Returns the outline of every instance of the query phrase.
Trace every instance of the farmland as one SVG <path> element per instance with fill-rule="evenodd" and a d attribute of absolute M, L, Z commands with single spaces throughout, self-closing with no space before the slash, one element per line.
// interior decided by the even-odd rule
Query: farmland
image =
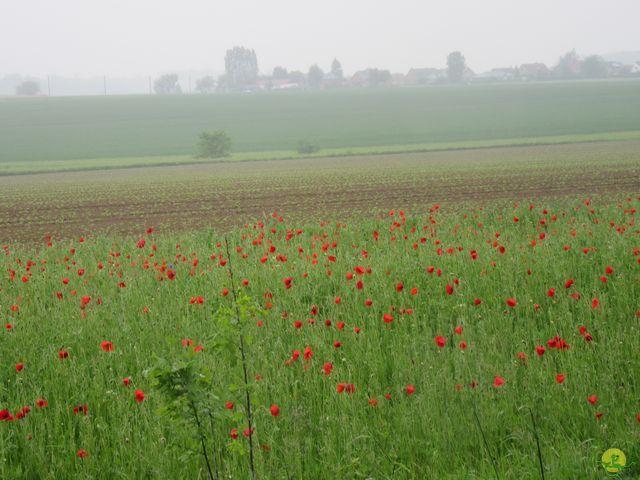
<path fill-rule="evenodd" d="M 311 141 L 330 154 L 365 148 L 369 152 L 382 147 L 402 151 L 420 148 L 443 148 L 524 143 L 597 140 L 610 135 L 615 139 L 631 135 L 638 139 L 638 112 L 640 108 L 640 81 L 599 81 L 531 83 L 502 85 L 437 86 L 433 88 L 312 92 L 288 92 L 261 94 L 106 97 L 81 97 L 0 99 L 0 165 L 12 163 L 11 172 L 21 171 L 19 162 L 38 162 L 26 170 L 47 169 L 43 163 L 105 159 L 127 159 L 144 158 L 145 163 L 173 161 L 183 162 L 194 156 L 197 136 L 203 130 L 226 130 L 234 142 L 234 153 L 246 158 L 248 153 L 262 155 L 277 151 L 280 156 L 292 156 L 299 140 Z M 108 166 L 109 161 L 102 161 L 99 166 Z M 65 168 L 59 164 L 48 168 Z"/>
<path fill-rule="evenodd" d="M 603 478 L 601 456 L 608 448 L 621 448 L 629 459 L 626 479 L 640 476 L 640 232 L 637 220 L 640 203 L 639 83 L 630 81 L 429 88 L 410 90 L 167 97 L 22 99 L 0 103 L 0 479 L 189 478 L 330 479 L 476 479 Z M 193 158 L 193 140 L 203 128 L 229 130 L 237 146 L 232 157 L 212 161 Z M 324 148 L 318 155 L 301 156 L 291 150 L 299 138 L 308 138 Z"/>
<path fill-rule="evenodd" d="M 582 194 L 606 194 L 622 191 L 634 192 L 640 188 L 640 141 L 577 144 L 366 156 L 254 161 L 200 165 L 115 170 L 0 177 L 0 240 L 42 242 L 49 234 L 55 238 L 76 237 L 82 234 L 135 234 L 147 224 L 162 230 L 174 232 L 206 228 L 229 229 L 267 214 L 275 208 L 300 221 L 307 219 L 352 218 L 398 205 L 420 211 L 434 202 L 444 202 L 450 205 L 496 199 L 509 202 L 517 199 Z"/>
<path fill-rule="evenodd" d="M 205 230 L 181 234 L 140 221 L 134 237 L 106 237 L 91 230 L 70 240 L 53 240 L 49 246 L 6 245 L 0 258 L 0 303 L 2 362 L 0 390 L 0 478 L 207 478 L 207 464 L 219 478 L 250 478 L 251 467 L 259 478 L 540 478 L 541 468 L 548 478 L 603 478 L 599 458 L 608 447 L 621 448 L 630 459 L 640 456 L 639 316 L 640 281 L 637 166 L 629 144 L 609 163 L 609 178 L 591 164 L 567 161 L 554 169 L 531 160 L 513 164 L 478 158 L 466 176 L 433 177 L 449 196 L 440 204 L 431 203 L 410 183 L 411 169 L 401 170 L 381 195 L 370 177 L 371 189 L 349 196 L 334 172 L 331 185 L 340 189 L 342 205 L 366 198 L 367 209 L 378 200 L 392 206 L 418 201 L 429 210 L 416 214 L 396 209 L 342 223 L 337 199 L 330 197 L 315 208 L 330 222 L 295 221 L 280 212 L 295 206 L 286 193 L 305 172 L 292 169 L 284 184 L 268 185 L 274 180 L 264 171 L 235 188 L 249 199 L 260 199 L 254 183 L 264 181 L 275 195 L 270 202 L 278 210 L 224 235 Z M 188 176 L 165 187 L 153 183 L 150 191 L 185 200 L 193 193 Z M 489 196 L 509 198 L 505 202 L 468 195 L 474 177 L 484 182 Z M 295 195 L 306 210 L 304 189 L 317 198 L 325 184 L 303 183 Z M 88 191 L 63 200 L 81 211 L 94 186 L 87 180 Z M 518 196 L 533 197 L 538 188 L 551 196 L 517 203 Z M 307 178 L 325 180 L 321 166 Z M 590 195 L 599 184 L 609 195 Z M 574 196 L 553 198 L 557 188 Z M 124 192 L 113 192 L 114 209 Z M 151 205 L 157 197 L 139 198 Z M 226 198 L 227 210 L 238 208 Z M 583 160 L 588 152 L 573 152 Z"/>

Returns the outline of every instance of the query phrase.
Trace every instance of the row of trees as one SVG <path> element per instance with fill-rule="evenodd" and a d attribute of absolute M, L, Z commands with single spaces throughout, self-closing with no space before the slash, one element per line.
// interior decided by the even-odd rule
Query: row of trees
<path fill-rule="evenodd" d="M 255 51 L 242 47 L 235 47 L 227 51 L 225 58 L 225 74 L 216 81 L 212 76 L 202 77 L 196 84 L 195 90 L 201 93 L 211 93 L 217 89 L 224 90 L 241 90 L 250 89 L 255 85 L 259 78 L 257 57 Z M 602 57 L 594 55 L 581 59 L 573 49 L 561 57 L 556 66 L 550 71 L 555 78 L 601 78 L 609 75 L 609 65 Z M 306 74 L 299 71 L 288 71 L 283 66 L 278 66 L 273 69 L 271 80 L 276 81 L 287 80 L 295 84 L 301 85 L 305 84 L 312 88 L 318 88 L 328 80 L 339 83 L 344 81 L 344 73 L 341 63 L 334 58 L 329 72 L 325 73 L 317 64 L 312 65 Z M 472 74 L 467 65 L 464 55 L 459 51 L 453 51 L 447 57 L 446 79 L 452 83 L 459 83 L 466 80 Z M 391 78 L 390 71 L 372 68 L 360 72 L 366 79 L 366 84 L 370 86 L 379 86 L 387 84 Z M 165 88 L 155 89 L 159 93 L 179 93 L 176 76 L 169 76 L 162 83 L 169 83 L 172 88 Z"/>
<path fill-rule="evenodd" d="M 212 93 L 217 90 L 228 91 L 242 91 L 255 88 L 259 80 L 258 58 L 254 50 L 237 46 L 227 51 L 225 57 L 225 74 L 216 79 L 212 76 L 206 76 L 198 79 L 195 85 L 195 91 L 201 93 Z M 316 64 L 312 65 L 306 73 L 298 71 L 289 71 L 281 66 L 276 66 L 267 85 L 277 83 L 289 83 L 295 85 L 306 85 L 312 88 L 318 88 L 329 81 L 338 86 L 344 83 L 345 77 L 341 63 L 334 58 L 329 72 L 325 72 Z M 581 59 L 574 49 L 561 57 L 556 66 L 550 71 L 543 65 L 544 69 L 556 78 L 599 78 L 608 76 L 611 72 L 611 64 L 607 63 L 602 57 L 594 55 Z M 464 55 L 457 50 L 447 56 L 446 80 L 452 83 L 458 83 L 470 78 L 472 72 L 468 69 Z M 183 93 L 177 74 L 166 74 L 157 79 L 153 85 L 155 93 L 163 95 Z M 372 68 L 358 72 L 360 80 L 353 83 L 363 83 L 369 86 L 379 86 L 388 84 L 391 79 L 391 72 Z M 16 87 L 16 95 L 36 95 L 40 93 L 40 88 L 37 82 L 28 79 Z"/>
<path fill-rule="evenodd" d="M 599 78 L 607 76 L 609 72 L 609 64 L 601 57 L 597 55 L 592 55 L 582 59 L 578 55 L 574 49 L 561 57 L 557 65 L 554 69 L 554 73 L 561 78 L 572 78 L 576 77 L 593 78 Z"/>

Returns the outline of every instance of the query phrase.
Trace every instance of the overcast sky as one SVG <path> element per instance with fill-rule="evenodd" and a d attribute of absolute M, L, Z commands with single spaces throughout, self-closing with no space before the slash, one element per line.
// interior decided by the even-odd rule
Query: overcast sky
<path fill-rule="evenodd" d="M 153 75 L 170 71 L 207 70 L 223 72 L 225 50 L 237 44 L 256 49 L 261 73 L 270 73 L 275 65 L 307 71 L 313 62 L 328 70 L 332 58 L 338 57 L 347 73 L 367 67 L 382 67 L 405 73 L 409 68 L 425 66 L 443 67 L 448 51 L 461 50 L 474 71 L 537 61 L 554 64 L 561 53 L 574 48 L 581 54 L 614 52 L 624 50 L 640 50 L 640 0 L 225 0 L 0 0 L 0 76 L 9 73 L 44 75 L 90 76 L 97 75 L 124 76 Z"/>

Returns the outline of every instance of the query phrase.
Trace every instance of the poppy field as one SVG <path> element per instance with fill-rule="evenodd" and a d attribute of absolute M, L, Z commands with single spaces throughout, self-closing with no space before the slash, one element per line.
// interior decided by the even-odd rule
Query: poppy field
<path fill-rule="evenodd" d="M 624 475 L 638 475 L 640 437 L 640 254 L 637 183 L 611 192 L 540 196 L 515 193 L 428 203 L 405 210 L 399 199 L 386 196 L 387 209 L 350 216 L 347 210 L 324 211 L 324 220 L 291 218 L 277 208 L 225 232 L 204 228 L 179 231 L 141 221 L 126 234 L 106 234 L 98 230 L 37 243 L 5 243 L 0 254 L 0 351 L 0 478 L 520 478 L 603 478 L 600 456 L 609 447 L 621 448 L 635 464 Z M 634 164 L 618 159 L 608 171 L 634 172 Z"/>

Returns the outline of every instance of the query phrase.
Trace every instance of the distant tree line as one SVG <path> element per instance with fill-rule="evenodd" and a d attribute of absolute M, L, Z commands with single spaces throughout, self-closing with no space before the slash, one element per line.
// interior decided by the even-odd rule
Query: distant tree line
<path fill-rule="evenodd" d="M 36 81 L 30 80 L 26 80 L 19 84 L 16 88 L 16 95 L 23 96 L 32 96 L 40 94 L 40 89 L 39 85 Z"/>
<path fill-rule="evenodd" d="M 293 88 L 320 89 L 343 87 L 374 87 L 420 85 L 438 83 L 460 83 L 502 81 L 534 80 L 623 77 L 640 77 L 640 57 L 633 65 L 607 61 L 602 56 L 592 55 L 582 58 L 573 50 L 562 55 L 554 66 L 548 67 L 543 63 L 529 63 L 515 67 L 495 68 L 490 71 L 476 74 L 468 66 L 463 52 L 455 51 L 446 56 L 446 68 L 413 68 L 407 73 L 391 73 L 388 69 L 369 68 L 358 71 L 347 77 L 340 61 L 334 58 L 328 71 L 324 71 L 318 64 L 311 65 L 306 72 L 296 70 L 290 71 L 280 65 L 275 67 L 270 75 L 260 75 L 257 53 L 253 50 L 239 45 L 225 51 L 225 73 L 217 78 L 208 74 L 196 80 L 194 91 L 201 94 L 208 94 L 216 92 L 243 92 L 261 90 L 280 90 Z M 177 73 L 167 73 L 157 78 L 153 83 L 149 79 L 149 89 L 159 95 L 174 95 L 184 93 Z M 16 96 L 32 96 L 41 94 L 41 86 L 36 80 L 17 77 L 18 81 L 14 84 Z M 107 89 L 105 76 L 104 94 Z"/>

